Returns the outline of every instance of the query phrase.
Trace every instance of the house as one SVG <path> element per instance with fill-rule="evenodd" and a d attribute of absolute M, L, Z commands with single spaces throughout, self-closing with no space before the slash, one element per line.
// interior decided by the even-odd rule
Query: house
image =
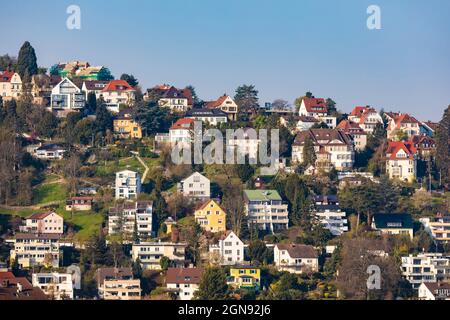
<path fill-rule="evenodd" d="M 227 152 L 234 155 L 239 155 L 244 158 L 248 157 L 250 163 L 256 163 L 258 158 L 259 152 L 259 147 L 261 140 L 258 138 L 256 130 L 252 128 L 237 129 L 231 138 L 227 137 L 226 144 Z"/>
<path fill-rule="evenodd" d="M 388 112 L 384 114 L 388 120 L 387 133 L 387 138 L 393 140 L 397 140 L 398 134 L 403 133 L 409 138 L 414 135 L 420 135 L 420 122 L 416 119 L 408 114 L 399 112 L 399 113 L 392 112 Z"/>
<path fill-rule="evenodd" d="M 439 123 L 434 122 L 430 121 L 425 121 L 427 122 L 421 122 L 419 126 L 420 126 L 420 133 L 421 135 L 425 135 L 430 137 L 434 137 L 434 133 L 435 133 L 439 124 Z"/>
<path fill-rule="evenodd" d="M 118 113 L 120 105 L 124 105 L 129 106 L 133 105 L 136 98 L 136 90 L 131 86 L 124 80 L 112 80 L 99 92 L 99 98 L 103 98 L 105 102 L 107 109 L 112 112 Z"/>
<path fill-rule="evenodd" d="M 204 269 L 198 268 L 168 268 L 166 275 L 166 287 L 172 290 L 176 295 L 178 300 L 190 300 L 194 297 L 194 293 L 198 290 L 202 275 Z"/>
<path fill-rule="evenodd" d="M 352 169 L 354 164 L 355 154 L 353 142 L 352 138 L 342 130 L 338 129 L 308 129 L 310 130 L 298 133 L 293 144 L 292 151 L 292 161 L 295 163 L 303 163 L 303 147 L 308 136 L 311 139 L 314 146 L 314 150 L 316 154 L 316 166 L 318 166 L 320 161 L 324 162 L 323 167 L 327 168 L 329 165 L 333 165 L 338 171 L 346 171 Z"/>
<path fill-rule="evenodd" d="M 179 193 L 180 193 L 187 197 L 195 199 L 205 199 L 209 198 L 211 193 L 210 190 L 210 180 L 198 172 L 195 172 L 180 182 L 177 187 Z"/>
<path fill-rule="evenodd" d="M 367 133 L 372 134 L 374 130 L 378 123 L 383 125 L 383 120 L 380 114 L 373 108 L 369 106 L 356 106 L 349 115 L 348 118 L 349 121 L 357 124 L 363 131 Z"/>
<path fill-rule="evenodd" d="M 63 217 L 59 216 L 57 213 L 48 211 L 50 212 L 38 213 L 32 214 L 31 216 L 27 217 L 25 221 L 25 225 L 21 228 L 23 231 L 28 232 L 39 234 L 63 234 L 64 230 L 64 221 Z"/>
<path fill-rule="evenodd" d="M 209 101 L 204 104 L 206 104 L 206 108 L 211 109 L 218 109 L 222 111 L 226 114 L 227 114 L 229 120 L 233 121 L 237 121 L 238 107 L 234 100 L 228 95 L 224 94 L 224 95 L 218 98 L 217 100 L 213 101 Z"/>
<path fill-rule="evenodd" d="M 52 272 L 47 273 L 32 273 L 32 285 L 39 288 L 48 296 L 52 299 L 59 300 L 68 300 L 66 299 L 74 300 L 74 285 L 72 277 L 72 274 L 66 273 Z"/>
<path fill-rule="evenodd" d="M 184 267 L 185 261 L 185 250 L 187 246 L 187 243 L 164 242 L 159 241 L 157 242 L 147 242 L 133 243 L 131 253 L 133 261 L 139 260 L 143 269 L 156 270 L 161 270 L 160 261 L 162 257 L 167 257 L 175 266 L 180 267 Z"/>
<path fill-rule="evenodd" d="M 44 160 L 59 160 L 63 159 L 65 152 L 66 154 L 66 149 L 63 147 L 57 144 L 43 144 L 45 145 L 41 145 L 34 149 L 32 154 L 37 158 Z"/>
<path fill-rule="evenodd" d="M 157 133 L 155 137 L 155 141 L 160 144 L 168 144 L 171 146 L 178 144 L 181 146 L 186 145 L 186 146 L 190 145 L 193 141 L 194 133 L 194 126 L 195 120 L 188 118 L 181 118 L 176 121 L 170 128 L 168 133 Z"/>
<path fill-rule="evenodd" d="M 388 146 L 386 152 L 386 172 L 390 179 L 399 179 L 403 181 L 411 182 L 415 181 L 417 169 L 417 164 L 415 155 L 416 151 L 415 147 L 411 143 L 398 141 L 389 141 Z"/>
<path fill-rule="evenodd" d="M 42 234 L 24 233 L 17 233 L 13 239 L 14 247 L 10 252 L 10 258 L 17 261 L 20 268 L 31 268 L 35 266 L 50 266 L 56 268 L 59 266 L 60 248 L 59 240 L 61 236 L 60 234 L 52 234 L 46 233 Z"/>
<path fill-rule="evenodd" d="M 70 199 L 66 200 L 66 205 L 65 210 L 68 211 L 73 211 L 71 210 L 78 211 L 88 211 L 92 210 L 93 198 L 84 196 L 85 197 L 71 197 Z"/>
<path fill-rule="evenodd" d="M 346 218 L 346 213 L 340 209 L 338 197 L 334 195 L 326 195 L 324 196 L 314 196 L 314 201 L 313 212 L 316 218 L 323 228 L 328 229 L 333 235 L 338 236 L 347 231 L 348 231 L 348 222 Z"/>
<path fill-rule="evenodd" d="M 150 238 L 153 234 L 153 230 L 152 226 L 153 222 L 153 201 L 136 201 L 134 202 L 129 202 L 119 203 L 109 209 L 108 220 L 108 234 L 110 235 L 119 234 L 131 236 L 135 234 L 141 238 Z"/>
<path fill-rule="evenodd" d="M 415 255 L 410 255 L 405 257 L 401 257 L 401 266 L 402 274 L 411 284 L 414 289 L 418 289 L 421 283 L 428 282 L 437 282 L 450 280 L 450 257 L 443 256 L 441 253 L 422 253 Z"/>
<path fill-rule="evenodd" d="M 226 215 L 225 211 L 216 201 L 211 199 L 201 204 L 195 211 L 195 221 L 206 231 L 213 232 L 211 233 L 224 232 L 226 229 Z"/>
<path fill-rule="evenodd" d="M 336 128 L 341 130 L 346 134 L 352 137 L 355 148 L 358 152 L 364 150 L 367 144 L 367 132 L 362 129 L 358 124 L 349 120 L 342 120 L 338 125 Z"/>
<path fill-rule="evenodd" d="M 419 286 L 418 295 L 419 300 L 450 300 L 450 283 L 436 282 L 427 282 L 423 283 Z"/>
<path fill-rule="evenodd" d="M 137 197 L 141 191 L 141 178 L 139 173 L 129 170 L 124 170 L 116 173 L 115 186 L 115 199 L 133 199 Z"/>
<path fill-rule="evenodd" d="M 31 82 L 31 93 L 33 97 L 33 102 L 34 104 L 48 107 L 50 105 L 52 89 L 61 81 L 61 77 L 54 75 L 39 74 L 37 75 L 33 75 Z"/>
<path fill-rule="evenodd" d="M 209 246 L 210 262 L 219 264 L 223 266 L 226 265 L 233 265 L 242 264 L 244 260 L 244 244 L 234 232 L 229 230 L 222 234 L 217 243 Z"/>
<path fill-rule="evenodd" d="M 373 214 L 372 229 L 379 231 L 381 234 L 396 235 L 408 235 L 412 240 L 413 236 L 413 222 L 412 218 L 410 214 L 402 214 L 398 213 L 394 214 L 383 213 Z"/>
<path fill-rule="evenodd" d="M 198 108 L 194 108 L 189 110 L 186 112 L 186 118 L 195 119 L 193 120 L 201 121 L 204 123 L 211 125 L 216 126 L 222 123 L 227 123 L 228 117 L 226 113 L 219 109 Z"/>
<path fill-rule="evenodd" d="M 86 103 L 85 95 L 82 90 L 69 79 L 64 77 L 52 90 L 51 95 L 51 102 L 49 110 L 56 112 L 57 116 L 63 117 L 67 115 L 67 113 L 80 110 L 84 108 Z"/>
<path fill-rule="evenodd" d="M 295 117 L 296 123 L 296 131 L 299 132 L 303 131 L 308 130 L 321 121 L 317 120 L 315 117 L 309 116 L 305 116 L 303 115 L 296 118 Z"/>
<path fill-rule="evenodd" d="M 119 112 L 118 116 L 114 118 L 113 123 L 114 136 L 119 139 L 131 139 L 129 138 L 142 139 L 142 129 L 141 125 L 134 120 L 131 114 L 131 109 L 127 109 Z"/>
<path fill-rule="evenodd" d="M 279 271 L 285 271 L 298 274 L 305 273 L 309 273 L 318 272 L 319 268 L 318 257 L 318 253 L 313 246 L 308 245 L 296 244 L 276 244 L 274 248 L 274 263 L 276 267 Z"/>
<path fill-rule="evenodd" d="M 108 85 L 109 81 L 93 80 L 85 80 L 87 81 L 83 81 L 82 88 L 82 90 L 85 94 L 86 102 L 88 99 L 88 97 L 90 93 L 91 93 L 95 94 L 96 98 L 99 98 L 101 94 L 101 91 Z"/>
<path fill-rule="evenodd" d="M 17 100 L 20 96 L 22 92 L 22 82 L 21 78 L 19 74 L 13 71 L 0 71 L 0 96 L 2 97 L 3 101 L 7 101 L 13 99 Z"/>
<path fill-rule="evenodd" d="M 24 277 L 17 277 L 11 272 L 4 271 L 6 272 L 0 272 L 0 301 L 13 300 L 48 300 L 48 298 L 43 291 L 39 288 L 34 286 Z"/>
<path fill-rule="evenodd" d="M 289 224 L 288 211 L 288 205 L 282 201 L 282 198 L 276 190 L 244 190 L 245 211 L 248 218 L 249 226 L 256 225 L 259 229 L 272 232 L 279 230 L 287 229 Z"/>
<path fill-rule="evenodd" d="M 99 297 L 104 300 L 141 300 L 141 291 L 140 280 L 133 278 L 132 268 L 98 268 L 96 277 Z"/>
<path fill-rule="evenodd" d="M 450 243 L 450 214 L 446 214 L 438 213 L 435 217 L 431 218 L 420 218 L 419 220 L 423 225 L 425 230 L 433 239 L 435 243 L 440 244 Z"/>
<path fill-rule="evenodd" d="M 232 287 L 237 288 L 245 288 L 256 289 L 256 290 L 260 289 L 261 283 L 261 272 L 260 268 L 252 266 L 232 266 L 230 269 L 230 275 L 227 279 L 227 284 Z"/>
<path fill-rule="evenodd" d="M 429 136 L 425 135 L 415 135 L 411 137 L 410 138 L 406 143 L 411 145 L 416 152 L 415 153 L 418 157 L 422 159 L 426 159 L 429 157 L 434 155 L 436 150 L 436 143 L 434 139 Z"/>
<path fill-rule="evenodd" d="M 185 112 L 192 108 L 193 104 L 193 100 L 189 90 L 180 90 L 172 86 L 168 87 L 170 88 L 164 87 L 155 88 L 160 91 L 160 97 L 158 101 L 158 105 L 163 108 L 167 108 L 174 112 Z"/>
<path fill-rule="evenodd" d="M 311 117 L 315 118 L 321 122 L 325 123 L 328 127 L 332 129 L 336 127 L 336 117 L 328 115 L 328 108 L 325 99 L 312 97 L 311 98 L 305 97 L 302 100 L 299 110 L 299 116 L 304 116 Z"/>

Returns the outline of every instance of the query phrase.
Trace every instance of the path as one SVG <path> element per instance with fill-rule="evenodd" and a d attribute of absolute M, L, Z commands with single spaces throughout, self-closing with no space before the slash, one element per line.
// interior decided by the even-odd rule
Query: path
<path fill-rule="evenodd" d="M 140 157 L 141 156 L 136 155 L 137 160 L 144 166 L 145 170 L 142 178 L 142 182 L 145 182 L 146 176 L 147 176 L 149 171 L 149 167 L 146 164 Z"/>

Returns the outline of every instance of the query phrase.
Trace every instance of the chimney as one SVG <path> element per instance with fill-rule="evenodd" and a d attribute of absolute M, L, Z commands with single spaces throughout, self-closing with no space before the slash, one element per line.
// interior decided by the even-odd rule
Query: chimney
<path fill-rule="evenodd" d="M 17 283 L 17 293 L 21 293 L 23 289 L 23 287 L 21 283 Z"/>

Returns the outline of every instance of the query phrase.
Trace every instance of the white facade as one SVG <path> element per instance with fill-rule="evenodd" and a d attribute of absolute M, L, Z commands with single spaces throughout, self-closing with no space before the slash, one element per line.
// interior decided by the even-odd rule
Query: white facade
<path fill-rule="evenodd" d="M 65 78 L 52 89 L 50 110 L 61 111 L 76 111 L 84 108 L 86 103 L 85 99 L 85 95 L 80 88 L 78 88 L 69 78 Z"/>
<path fill-rule="evenodd" d="M 42 145 L 40 146 L 31 150 L 33 155 L 37 158 L 44 160 L 62 160 L 66 151 L 63 147 L 56 145 Z"/>
<path fill-rule="evenodd" d="M 166 275 L 166 287 L 171 291 L 175 293 L 177 297 L 177 300 L 192 300 L 196 291 L 198 291 L 200 281 L 203 270 L 199 268 L 168 268 Z"/>
<path fill-rule="evenodd" d="M 54 212 L 50 212 L 46 213 L 34 214 L 26 219 L 25 225 L 22 229 L 29 232 L 41 234 L 63 234 L 64 230 L 64 219 L 60 216 Z"/>
<path fill-rule="evenodd" d="M 426 232 L 433 238 L 435 242 L 440 243 L 446 243 L 450 242 L 450 215 L 440 215 L 433 219 L 427 218 L 419 218 L 420 221 L 423 225 Z"/>
<path fill-rule="evenodd" d="M 450 258 L 446 257 L 439 253 L 423 253 L 415 256 L 411 255 L 407 257 L 402 257 L 402 263 L 401 267 L 403 276 L 410 282 L 412 286 L 416 289 L 424 282 L 430 282 L 445 281 L 450 279 Z"/>
<path fill-rule="evenodd" d="M 187 197 L 194 198 L 210 198 L 210 180 L 201 174 L 196 172 L 186 178 L 182 180 L 178 185 L 178 191 Z"/>
<path fill-rule="evenodd" d="M 239 130 L 236 130 L 235 135 L 231 139 L 227 139 L 226 144 L 227 142 L 227 152 L 232 152 L 233 155 L 240 155 L 244 157 L 248 156 L 249 160 L 257 161 L 259 153 L 259 148 L 260 140 L 257 136 L 257 132 L 251 128 L 247 128 L 243 130 L 242 134 L 239 133 Z"/>
<path fill-rule="evenodd" d="M 244 244 L 236 235 L 233 231 L 227 231 L 219 240 L 217 244 L 210 245 L 209 249 L 210 257 L 211 262 L 217 262 L 221 265 L 232 265 L 241 264 L 244 260 Z"/>
<path fill-rule="evenodd" d="M 64 273 L 53 272 L 51 273 L 36 273 L 32 274 L 32 284 L 34 287 L 38 287 L 47 295 L 57 300 L 70 299 L 74 299 L 74 287 L 73 283 L 72 274 Z"/>
<path fill-rule="evenodd" d="M 318 258 L 318 254 L 312 246 L 296 244 L 277 244 L 274 248 L 274 263 L 279 271 L 287 271 L 287 272 L 299 274 L 307 272 L 317 272 L 319 267 Z"/>
<path fill-rule="evenodd" d="M 14 241 L 14 247 L 10 252 L 11 259 L 16 259 L 20 268 L 31 268 L 35 266 L 40 266 L 47 265 L 56 268 L 59 266 L 60 250 L 60 246 L 59 241 L 60 235 L 52 234 L 16 234 Z"/>
<path fill-rule="evenodd" d="M 348 231 L 348 222 L 346 218 L 346 213 L 339 208 L 339 203 L 325 203 L 321 201 L 316 201 L 314 210 L 313 211 L 317 219 L 324 229 L 328 229 L 334 236 L 339 236 L 343 233 Z"/>
<path fill-rule="evenodd" d="M 360 127 L 362 129 L 366 132 L 372 134 L 375 128 L 378 123 L 383 124 L 383 120 L 379 113 L 371 107 L 356 107 L 349 116 L 348 119 L 353 122 L 357 123 Z"/>
<path fill-rule="evenodd" d="M 184 266 L 185 258 L 185 249 L 187 245 L 186 243 L 160 242 L 142 242 L 138 244 L 136 243 L 133 244 L 131 254 L 134 261 L 139 259 L 143 268 L 153 270 L 161 270 L 160 261 L 163 256 L 168 258 L 177 265 Z"/>
<path fill-rule="evenodd" d="M 138 196 L 141 191 L 141 179 L 139 173 L 129 170 L 125 170 L 116 173 L 115 186 L 115 199 L 134 199 Z"/>
<path fill-rule="evenodd" d="M 130 203 L 118 204 L 109 210 L 108 223 L 108 234 L 112 235 L 115 234 L 133 235 L 136 230 L 138 237 L 148 238 L 152 236 L 153 205 L 152 201 L 137 201 Z"/>
<path fill-rule="evenodd" d="M 419 300 L 450 300 L 450 284 L 448 283 L 436 282 L 438 283 L 422 283 L 419 287 L 418 292 L 418 296 Z"/>

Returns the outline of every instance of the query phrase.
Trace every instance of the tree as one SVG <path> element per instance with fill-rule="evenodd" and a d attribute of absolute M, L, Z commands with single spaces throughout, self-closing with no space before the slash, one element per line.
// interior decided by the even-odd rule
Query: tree
<path fill-rule="evenodd" d="M 281 99 L 277 99 L 272 102 L 272 109 L 275 110 L 289 110 L 291 108 L 288 101 Z"/>
<path fill-rule="evenodd" d="M 98 80 L 103 81 L 110 81 L 114 79 L 114 76 L 113 76 L 108 68 L 103 68 L 99 71 L 98 76 Z"/>
<path fill-rule="evenodd" d="M 333 115 L 337 113 L 336 104 L 336 103 L 333 99 L 329 98 L 327 98 L 326 101 L 326 105 L 328 110 L 328 114 Z"/>
<path fill-rule="evenodd" d="M 89 92 L 87 97 L 86 108 L 88 114 L 93 114 L 96 112 L 97 108 L 97 101 L 96 96 L 94 92 Z"/>
<path fill-rule="evenodd" d="M 258 92 L 253 85 L 243 85 L 236 88 L 236 93 L 234 99 L 239 108 L 239 111 L 243 113 L 249 113 L 256 114 L 259 107 Z"/>
<path fill-rule="evenodd" d="M 193 103 L 195 108 L 197 107 L 201 107 L 203 105 L 203 101 L 199 98 L 197 94 L 194 86 L 190 85 L 186 86 L 185 90 L 188 90 L 190 92 L 193 99 Z"/>
<path fill-rule="evenodd" d="M 251 241 L 248 247 L 248 255 L 252 263 L 257 262 L 261 264 L 268 263 L 268 262 L 270 258 L 270 253 L 267 247 L 263 241 L 259 240 L 254 240 L 256 241 Z"/>
<path fill-rule="evenodd" d="M 38 68 L 36 56 L 34 49 L 27 40 L 22 46 L 19 51 L 18 59 L 17 64 L 17 71 L 22 79 L 26 74 L 30 77 L 38 73 Z"/>
<path fill-rule="evenodd" d="M 7 54 L 6 55 L 0 56 L 0 71 L 9 71 L 14 70 L 15 67 L 17 63 L 17 59 L 14 57 L 12 57 Z"/>
<path fill-rule="evenodd" d="M 226 183 L 222 187 L 223 195 L 222 204 L 224 209 L 227 214 L 228 223 L 235 234 L 240 237 L 242 232 L 242 228 L 244 224 L 245 210 L 243 203 L 244 203 L 243 194 L 243 189 L 241 184 L 236 182 L 231 179 L 227 179 Z"/>
<path fill-rule="evenodd" d="M 284 193 L 289 202 L 289 204 L 291 216 L 291 220 L 294 225 L 301 226 L 305 230 L 309 230 L 310 228 L 309 208 L 310 204 L 308 197 L 309 197 L 309 191 L 305 183 L 301 180 L 297 174 L 293 174 L 288 176 L 284 188 Z"/>
<path fill-rule="evenodd" d="M 168 257 L 164 256 L 162 258 L 161 256 L 160 263 L 161 268 L 165 273 L 171 265 L 171 261 Z"/>
<path fill-rule="evenodd" d="M 139 82 L 132 74 L 125 74 L 125 73 L 121 75 L 120 79 L 126 81 L 130 86 L 134 87 L 138 86 Z"/>
<path fill-rule="evenodd" d="M 442 183 L 446 184 L 450 183 L 450 104 L 445 111 L 436 131 L 436 164 L 439 171 L 441 175 Z"/>
<path fill-rule="evenodd" d="M 97 106 L 95 114 L 96 116 L 95 123 L 97 130 L 97 132 L 106 133 L 107 130 L 112 130 L 113 128 L 113 118 L 111 114 L 103 103 L 101 103 Z"/>
<path fill-rule="evenodd" d="M 227 284 L 225 271 L 219 267 L 209 267 L 203 274 L 199 286 L 198 291 L 195 291 L 194 298 L 198 300 L 224 300 L 228 298 L 229 293 L 229 289 Z"/>
<path fill-rule="evenodd" d="M 252 178 L 255 172 L 254 168 L 248 163 L 248 159 L 247 157 L 244 164 L 240 164 L 236 165 L 236 172 L 242 182 L 246 182 L 251 178 Z"/>
<path fill-rule="evenodd" d="M 310 165 L 315 165 L 316 157 L 314 146 L 314 143 L 312 139 L 308 133 L 304 141 L 303 150 L 303 165 L 306 167 Z"/>
<path fill-rule="evenodd" d="M 169 111 L 165 108 L 160 108 L 155 101 L 150 101 L 146 103 L 144 102 L 139 102 L 135 108 L 133 108 L 132 113 L 133 119 L 142 126 L 143 131 L 148 135 L 150 135 L 168 130 L 171 124 L 169 120 Z"/>
<path fill-rule="evenodd" d="M 270 293 L 268 298 L 272 300 L 297 300 L 304 299 L 305 291 L 308 289 L 301 286 L 296 275 L 289 273 L 285 273 L 272 285 L 272 289 Z"/>

